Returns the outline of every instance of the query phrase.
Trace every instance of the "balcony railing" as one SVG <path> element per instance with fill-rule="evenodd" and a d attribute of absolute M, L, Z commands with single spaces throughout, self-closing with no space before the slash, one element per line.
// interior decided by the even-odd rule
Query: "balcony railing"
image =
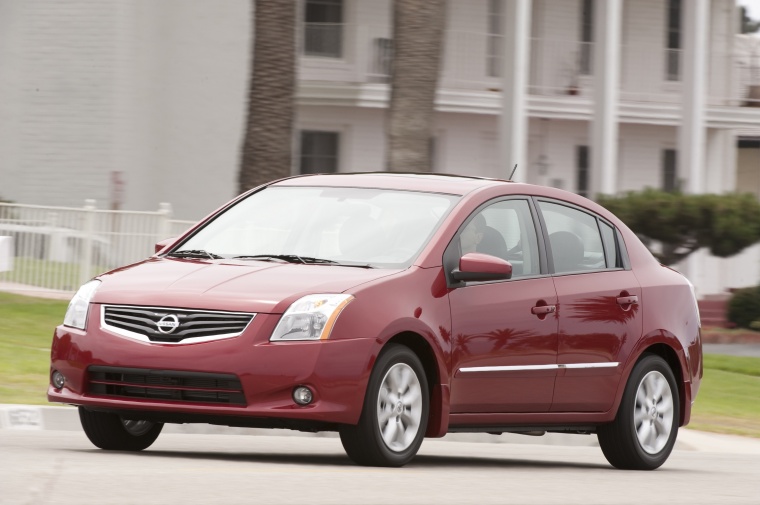
<path fill-rule="evenodd" d="M 368 83 L 388 83 L 392 68 L 394 48 L 391 28 L 387 26 L 362 26 L 355 29 L 337 24 L 309 24 L 304 26 L 303 56 L 333 56 L 342 54 L 345 66 L 337 70 L 333 65 L 329 73 L 320 74 L 318 64 L 310 63 L 308 73 L 302 72 L 303 79 Z M 533 38 L 530 47 L 529 94 L 535 96 L 558 97 L 593 97 L 595 44 L 590 42 Z M 665 48 L 661 44 L 639 43 L 620 46 L 619 100 L 626 102 L 663 103 L 680 104 L 684 64 L 683 50 Z M 457 31 L 448 31 L 445 35 L 439 84 L 440 89 L 481 91 L 499 91 L 502 86 L 503 67 L 503 38 L 493 34 Z M 739 53 L 725 55 L 713 53 L 707 57 L 710 70 L 706 82 L 707 104 L 714 106 L 760 105 L 760 46 L 754 54 L 745 49 Z M 348 43 L 354 50 L 347 50 Z"/>
<path fill-rule="evenodd" d="M 372 82 L 389 82 L 392 71 L 393 55 L 394 50 L 393 45 L 393 40 L 388 37 L 375 37 L 371 39 L 369 60 L 368 79 Z"/>
<path fill-rule="evenodd" d="M 732 70 L 733 95 L 737 100 L 729 105 L 738 105 L 752 107 L 760 107 L 760 40 L 752 36 L 744 36 L 737 39 L 737 51 L 731 60 L 729 68 Z"/>
<path fill-rule="evenodd" d="M 536 38 L 531 39 L 529 94 L 546 96 L 559 95 L 575 96 L 588 94 L 593 67 L 594 44 L 587 42 L 553 40 Z"/>
<path fill-rule="evenodd" d="M 343 55 L 343 37 L 344 25 L 341 23 L 304 23 L 303 28 L 302 53 L 306 56 L 313 56 L 335 58 L 341 58 Z"/>

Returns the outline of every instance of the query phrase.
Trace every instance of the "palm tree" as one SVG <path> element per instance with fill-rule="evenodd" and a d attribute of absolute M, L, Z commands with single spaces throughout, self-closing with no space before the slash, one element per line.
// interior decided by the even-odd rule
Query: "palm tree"
<path fill-rule="evenodd" d="M 428 172 L 432 170 L 430 153 L 435 102 L 442 48 L 442 39 L 445 22 L 446 0 L 395 0 L 393 16 L 394 22 L 394 54 L 391 84 L 391 95 L 387 125 L 388 152 L 387 167 L 389 171 L 403 171 Z"/>
<path fill-rule="evenodd" d="M 296 69 L 296 40 L 295 36 L 296 16 L 296 2 L 292 0 L 254 0 L 254 29 L 251 79 L 248 100 L 248 111 L 238 180 L 240 192 L 270 181 L 291 175 L 291 167 Z"/>

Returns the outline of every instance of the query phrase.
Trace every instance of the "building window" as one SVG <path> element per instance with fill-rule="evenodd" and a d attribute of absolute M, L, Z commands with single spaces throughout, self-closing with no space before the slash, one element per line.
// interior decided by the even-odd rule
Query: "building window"
<path fill-rule="evenodd" d="M 681 0 L 668 0 L 667 26 L 666 41 L 667 45 L 666 52 L 666 76 L 668 81 L 680 81 L 681 40 Z"/>
<path fill-rule="evenodd" d="M 368 77 L 373 82 L 389 82 L 392 71 L 393 55 L 393 40 L 389 38 L 375 38 L 372 43 L 373 51 L 371 62 L 371 66 Z"/>
<path fill-rule="evenodd" d="M 334 173 L 338 171 L 339 136 L 338 132 L 303 130 L 301 134 L 300 173 L 303 174 L 326 173 Z"/>
<path fill-rule="evenodd" d="M 581 196 L 588 197 L 589 173 L 589 147 L 585 145 L 578 145 L 576 148 L 576 177 L 577 183 L 576 185 L 577 189 L 576 193 Z"/>
<path fill-rule="evenodd" d="M 335 58 L 341 58 L 343 54 L 343 0 L 306 0 L 304 12 L 304 55 L 309 56 L 315 56 Z"/>
<path fill-rule="evenodd" d="M 593 18 L 594 0 L 583 0 L 582 5 L 580 24 L 579 70 L 580 75 L 592 75 L 593 45 Z"/>
<path fill-rule="evenodd" d="M 503 34 L 503 17 L 504 7 L 503 0 L 489 0 L 487 51 L 486 59 L 487 75 L 490 77 L 501 77 Z"/>
<path fill-rule="evenodd" d="M 662 187 L 664 191 L 673 192 L 678 190 L 677 171 L 676 165 L 677 161 L 677 153 L 675 149 L 663 149 L 662 172 L 663 175 L 662 180 Z"/>

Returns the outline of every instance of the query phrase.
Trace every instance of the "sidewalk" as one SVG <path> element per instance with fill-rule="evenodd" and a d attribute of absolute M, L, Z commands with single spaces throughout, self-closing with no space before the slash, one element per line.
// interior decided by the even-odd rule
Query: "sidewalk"
<path fill-rule="evenodd" d="M 81 431 L 77 408 L 68 406 L 39 406 L 0 404 L 0 429 L 15 430 L 40 430 Z M 722 453 L 747 454 L 755 454 L 760 456 L 760 439 L 695 431 L 688 429 L 680 429 L 676 446 L 676 450 Z M 521 444 L 576 446 L 599 446 L 595 435 L 577 435 L 549 433 L 543 436 L 530 436 L 508 433 L 500 435 L 460 433 L 446 435 L 443 441 Z M 322 433 L 306 433 L 281 429 L 262 429 L 234 428 L 204 424 L 167 424 L 164 429 L 164 433 L 184 434 L 206 434 L 264 436 L 291 436 L 333 438 L 338 435 L 330 432 Z"/>

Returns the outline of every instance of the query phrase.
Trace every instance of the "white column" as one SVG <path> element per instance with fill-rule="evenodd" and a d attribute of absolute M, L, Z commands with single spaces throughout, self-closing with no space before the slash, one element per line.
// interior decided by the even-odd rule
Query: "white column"
<path fill-rule="evenodd" d="M 499 158 L 502 177 L 508 178 L 515 164 L 519 164 L 514 176 L 515 180 L 526 181 L 529 170 L 527 164 L 526 149 L 528 124 L 527 117 L 527 86 L 529 73 L 530 33 L 532 0 L 506 0 L 502 74 L 502 86 L 503 94 L 499 133 Z"/>
<path fill-rule="evenodd" d="M 591 168 L 590 195 L 617 193 L 618 151 L 618 108 L 621 49 L 621 22 L 622 0 L 604 0 L 594 2 L 594 108 L 594 115 L 591 127 Z"/>
<path fill-rule="evenodd" d="M 681 188 L 688 193 L 700 193 L 705 191 L 704 169 L 705 153 L 705 98 L 707 86 L 708 26 L 708 17 L 710 6 L 709 0 L 689 0 L 682 3 L 683 51 L 682 55 L 683 71 L 681 75 L 682 95 L 682 104 L 681 125 L 679 130 L 677 163 L 679 178 L 684 179 L 685 185 Z"/>
<path fill-rule="evenodd" d="M 734 130 L 711 128 L 706 128 L 706 134 L 705 173 L 704 177 L 706 190 L 712 193 L 721 193 L 736 191 L 737 157 L 737 138 Z"/>
<path fill-rule="evenodd" d="M 707 58 L 708 16 L 710 7 L 709 0 L 690 0 L 681 2 L 683 35 L 683 50 L 682 54 L 683 70 L 681 75 L 682 95 L 682 111 L 678 139 L 677 172 L 679 178 L 684 180 L 683 191 L 692 194 L 705 192 L 704 168 L 705 158 L 705 93 L 707 85 Z M 707 255 L 697 251 L 686 259 L 685 273 L 699 290 L 698 297 L 704 293 L 702 274 Z"/>
<path fill-rule="evenodd" d="M 741 190 L 737 187 L 738 169 L 738 137 L 735 130 L 723 130 L 723 136 L 724 156 L 721 167 L 711 167 L 715 170 L 723 173 L 723 192 L 732 192 Z"/>

